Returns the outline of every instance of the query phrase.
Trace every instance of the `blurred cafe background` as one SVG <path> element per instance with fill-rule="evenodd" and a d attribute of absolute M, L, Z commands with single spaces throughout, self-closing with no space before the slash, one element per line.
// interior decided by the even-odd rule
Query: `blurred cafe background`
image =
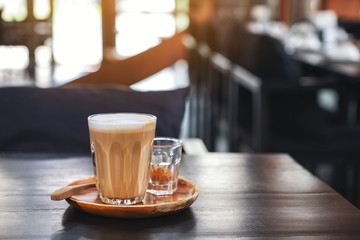
<path fill-rule="evenodd" d="M 185 116 L 183 120 L 181 138 L 201 138 L 209 151 L 219 152 L 270 153 L 287 152 L 306 168 L 326 182 L 356 206 L 360 207 L 360 116 L 359 112 L 360 78 L 360 0 L 151 0 L 0 0 L 0 86 L 35 86 L 41 88 L 55 87 L 98 69 L 101 62 L 116 58 L 123 59 L 141 52 L 154 46 L 178 32 L 188 29 L 188 35 L 184 41 L 189 50 L 187 58 L 131 87 L 139 91 L 164 90 L 190 86 Z M 192 22 L 190 15 L 202 6 L 206 5 L 204 12 L 210 15 L 204 22 Z"/>

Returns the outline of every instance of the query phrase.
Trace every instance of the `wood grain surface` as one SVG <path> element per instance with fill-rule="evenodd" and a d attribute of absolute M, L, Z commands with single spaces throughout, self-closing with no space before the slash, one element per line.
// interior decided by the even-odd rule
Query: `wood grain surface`
<path fill-rule="evenodd" d="M 199 190 L 195 184 L 181 177 L 178 180 L 178 185 L 177 189 L 173 194 L 169 195 L 156 196 L 156 195 L 146 193 L 145 197 L 142 203 L 131 205 L 114 205 L 104 204 L 101 200 L 95 186 L 91 188 L 82 191 L 68 199 L 67 202 L 74 207 L 85 212 L 101 216 L 125 218 L 143 218 L 163 216 L 176 213 L 190 206 L 197 198 L 199 194 Z M 89 183 L 90 182 L 95 182 L 94 176 L 73 181 L 69 186 Z"/>
<path fill-rule="evenodd" d="M 312 175 L 287 155 L 214 154 L 201 155 L 184 155 L 181 164 L 180 175 L 195 183 L 200 191 L 198 199 L 188 208 L 178 213 L 161 217 L 140 219 L 122 219 L 99 216 L 82 212 L 68 205 L 67 201 L 50 201 L 50 194 L 58 188 L 76 179 L 87 177 L 92 174 L 92 165 L 89 157 L 83 157 L 4 155 L 0 156 L 0 239 L 181 239 L 216 239 L 220 238 L 237 239 L 360 239 L 360 211 L 327 185 Z"/>

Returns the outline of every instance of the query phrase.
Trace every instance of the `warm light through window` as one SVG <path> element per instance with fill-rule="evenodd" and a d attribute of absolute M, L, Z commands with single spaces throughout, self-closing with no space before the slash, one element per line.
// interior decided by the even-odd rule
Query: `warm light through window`
<path fill-rule="evenodd" d="M 29 63 L 29 57 L 28 59 L 29 52 L 27 47 L 25 46 L 0 46 L 0 56 L 7 56 L 5 57 L 0 57 L 0 70 L 5 69 L 22 70 L 26 69 Z"/>
<path fill-rule="evenodd" d="M 175 0 L 118 0 L 117 7 L 119 12 L 147 12 L 160 13 L 164 13 L 171 12 L 175 10 Z"/>
<path fill-rule="evenodd" d="M 26 0 L 3 0 L 0 5 L 3 7 L 3 11 L 1 16 L 4 21 L 9 21 L 7 22 L 14 21 L 22 21 L 26 18 L 28 13 L 27 8 Z"/>
<path fill-rule="evenodd" d="M 50 1 L 53 1 L 51 0 L 34 0 L 34 14 L 35 18 L 40 19 L 47 19 L 50 15 L 51 11 L 50 10 Z"/>
<path fill-rule="evenodd" d="M 177 31 L 186 29 L 189 23 L 187 14 L 190 0 L 117 0 L 116 39 L 116 50 L 119 55 L 123 57 L 129 57 L 146 50 L 160 43 L 165 38 L 169 38 L 174 35 Z M 188 81 L 181 82 L 187 77 L 179 78 L 177 76 L 188 76 L 180 74 L 176 69 L 185 69 L 186 67 L 178 63 L 172 68 L 167 68 L 156 74 L 136 84 L 131 87 L 139 91 L 158 90 L 166 90 L 173 89 L 180 86 L 187 86 Z"/>
<path fill-rule="evenodd" d="M 126 57 L 134 55 L 146 50 L 160 43 L 163 38 L 168 38 L 175 34 L 176 30 L 176 23 L 174 15 L 175 7 L 175 0 L 117 0 L 117 9 L 118 15 L 116 21 L 116 29 L 117 33 L 116 40 L 116 50 L 119 55 L 123 57 Z"/>
<path fill-rule="evenodd" d="M 60 64 L 75 65 L 91 65 L 100 63 L 102 56 L 102 44 L 101 21 L 101 12 L 99 4 L 94 0 L 57 0 L 55 7 L 55 12 L 53 20 L 53 48 L 55 61 Z"/>
<path fill-rule="evenodd" d="M 102 31 L 101 0 L 32 0 L 34 8 L 32 13 L 28 13 L 27 0 L 0 0 L 1 17 L 3 21 L 12 22 L 19 22 L 26 21 L 29 14 L 40 20 L 52 18 L 52 38 L 47 40 L 44 45 L 36 49 L 35 56 L 37 68 L 43 69 L 52 67 L 52 58 L 56 65 L 53 76 L 49 74 L 49 78 L 53 78 L 67 81 L 79 72 L 84 73 L 88 69 L 95 69 L 100 63 L 102 59 Z M 189 0 L 116 0 L 116 45 L 115 49 L 120 56 L 125 57 L 132 56 L 148 49 L 160 43 L 164 38 L 168 38 L 175 34 L 177 30 L 185 28 L 188 23 L 186 12 Z M 0 46 L 0 70 L 10 69 L 23 70 L 29 66 L 29 51 L 26 46 Z M 49 22 L 36 23 L 33 29 L 35 34 L 44 34 Z M 50 16 L 51 12 L 51 1 L 53 2 L 53 16 Z M 15 25 L 21 27 L 25 26 L 26 22 Z"/>
<path fill-rule="evenodd" d="M 116 21 L 116 29 L 118 33 L 116 40 L 116 49 L 118 53 L 122 56 L 131 56 L 141 52 L 157 44 L 161 41 L 161 38 L 171 37 L 175 32 L 175 20 L 173 16 L 169 14 L 154 14 L 130 13 L 125 13 L 123 14 L 119 14 Z"/>

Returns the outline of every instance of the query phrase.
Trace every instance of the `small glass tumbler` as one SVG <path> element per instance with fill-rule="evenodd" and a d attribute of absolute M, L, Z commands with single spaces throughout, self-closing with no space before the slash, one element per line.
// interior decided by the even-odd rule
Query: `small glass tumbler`
<path fill-rule="evenodd" d="M 173 138 L 160 137 L 154 139 L 153 144 L 153 148 L 151 160 L 150 173 L 150 178 L 148 183 L 147 192 L 152 194 L 159 195 L 169 195 L 176 191 L 178 183 L 178 177 L 180 166 L 181 157 L 182 151 L 182 140 Z"/>

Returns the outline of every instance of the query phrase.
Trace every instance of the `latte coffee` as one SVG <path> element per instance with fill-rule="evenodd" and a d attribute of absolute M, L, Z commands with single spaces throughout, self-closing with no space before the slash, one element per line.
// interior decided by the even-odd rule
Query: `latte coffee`
<path fill-rule="evenodd" d="M 118 113 L 114 114 L 103 114 L 91 115 L 88 119 L 92 157 L 94 165 L 94 172 L 97 179 L 97 189 L 102 202 L 110 204 L 135 204 L 143 200 L 149 178 L 149 170 L 152 147 L 152 142 L 154 138 L 156 125 L 156 117 L 151 115 L 126 113 Z"/>

